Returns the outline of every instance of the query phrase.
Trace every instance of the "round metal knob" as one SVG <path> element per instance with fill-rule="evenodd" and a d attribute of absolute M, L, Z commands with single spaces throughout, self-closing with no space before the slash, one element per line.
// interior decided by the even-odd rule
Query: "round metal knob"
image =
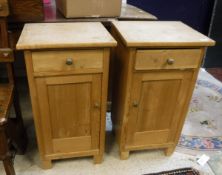
<path fill-rule="evenodd" d="M 133 107 L 138 107 L 139 105 L 140 104 L 136 101 L 133 102 Z"/>
<path fill-rule="evenodd" d="M 0 121 L 0 126 L 2 126 L 7 123 L 7 118 L 1 118 Z"/>
<path fill-rule="evenodd" d="M 171 58 L 170 58 L 168 59 L 167 60 L 167 64 L 170 65 L 174 64 L 175 60 Z"/>
<path fill-rule="evenodd" d="M 72 65 L 73 63 L 73 59 L 71 58 L 67 58 L 66 63 L 66 65 Z"/>
<path fill-rule="evenodd" d="M 94 105 L 95 108 L 100 108 L 100 105 L 97 101 Z"/>

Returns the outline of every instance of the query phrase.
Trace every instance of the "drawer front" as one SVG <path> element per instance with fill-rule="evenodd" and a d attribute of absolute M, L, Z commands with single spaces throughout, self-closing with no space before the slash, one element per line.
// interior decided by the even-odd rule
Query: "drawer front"
<path fill-rule="evenodd" d="M 12 49 L 1 49 L 0 47 L 0 62 L 13 62 L 14 60 L 13 52 Z"/>
<path fill-rule="evenodd" d="M 101 72 L 103 67 L 103 50 L 78 50 L 74 51 L 68 50 L 70 51 L 49 51 L 33 52 L 32 55 L 33 68 L 35 73 L 39 73 L 44 72 L 53 73 L 65 72 L 69 71 L 81 73 L 88 72 L 95 72 L 93 71 Z"/>
<path fill-rule="evenodd" d="M 143 70 L 164 69 L 175 69 L 194 68 L 198 68 L 199 65 L 202 58 L 201 57 L 201 50 L 199 49 L 181 49 L 175 50 L 167 49 L 165 50 L 138 50 L 136 56 L 135 66 L 135 70 Z"/>
<path fill-rule="evenodd" d="M 8 4 L 7 0 L 0 0 L 0 17 L 4 17 L 9 15 L 9 11 Z"/>

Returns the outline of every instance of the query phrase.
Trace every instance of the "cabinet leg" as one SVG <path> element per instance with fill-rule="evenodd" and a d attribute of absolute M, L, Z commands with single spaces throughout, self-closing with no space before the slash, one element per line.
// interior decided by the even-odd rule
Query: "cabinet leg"
<path fill-rule="evenodd" d="M 15 175 L 15 172 L 12 160 L 10 159 L 12 158 L 5 158 L 7 159 L 3 160 L 4 167 L 5 169 L 6 175 Z"/>
<path fill-rule="evenodd" d="M 41 162 L 42 166 L 40 166 L 44 169 L 51 169 L 52 168 L 52 164 L 51 160 L 42 160 Z"/>
<path fill-rule="evenodd" d="M 95 155 L 94 158 L 94 164 L 98 164 L 102 163 L 103 159 L 103 155 Z"/>
<path fill-rule="evenodd" d="M 129 157 L 129 151 L 120 151 L 120 159 L 123 160 L 127 160 Z"/>
<path fill-rule="evenodd" d="M 167 156 L 171 156 L 173 153 L 175 149 L 175 147 L 169 147 L 165 149 L 165 155 Z"/>

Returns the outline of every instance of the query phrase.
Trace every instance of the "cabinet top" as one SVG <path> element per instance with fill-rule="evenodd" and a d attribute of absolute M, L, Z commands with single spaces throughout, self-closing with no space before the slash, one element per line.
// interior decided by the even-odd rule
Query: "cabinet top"
<path fill-rule="evenodd" d="M 212 46 L 216 43 L 214 41 L 181 22 L 177 21 L 123 21 L 118 22 L 113 22 L 113 25 L 119 34 L 122 39 L 124 44 L 129 47 L 191 47 L 189 46 L 195 47 L 208 46 Z"/>
<path fill-rule="evenodd" d="M 26 24 L 23 29 L 22 33 L 16 46 L 18 50 L 41 49 L 67 48 L 94 47 L 113 47 L 117 45 L 116 41 L 113 38 L 110 34 L 101 23 L 97 22 L 79 22 L 77 23 L 42 23 Z"/>

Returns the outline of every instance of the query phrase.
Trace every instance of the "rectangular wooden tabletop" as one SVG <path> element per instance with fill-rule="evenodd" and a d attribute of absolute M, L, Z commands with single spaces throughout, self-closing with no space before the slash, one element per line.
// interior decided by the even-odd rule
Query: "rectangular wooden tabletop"
<path fill-rule="evenodd" d="M 18 42 L 16 48 L 20 50 L 35 49 L 65 48 L 86 47 L 112 47 L 117 45 L 116 41 L 115 41 L 111 35 L 106 29 L 100 22 L 76 22 L 74 23 L 40 23 L 26 24 L 23 30 Z"/>
<path fill-rule="evenodd" d="M 162 46 L 168 47 L 175 46 L 211 46 L 215 44 L 214 41 L 195 30 L 181 22 L 177 21 L 113 21 L 113 25 L 116 29 L 126 45 L 130 47 L 143 47 L 147 46 L 151 47 Z"/>

